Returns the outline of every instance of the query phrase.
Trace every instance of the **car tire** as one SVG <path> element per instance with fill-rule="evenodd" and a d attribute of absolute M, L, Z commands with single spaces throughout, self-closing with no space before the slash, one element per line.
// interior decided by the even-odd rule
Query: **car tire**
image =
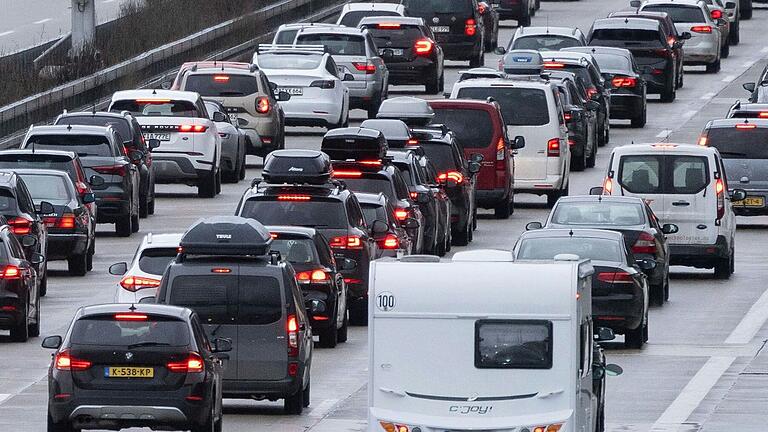
<path fill-rule="evenodd" d="M 599 413 L 596 421 L 595 432 L 604 432 L 605 430 L 605 421 L 604 406 L 599 407 Z"/>
<path fill-rule="evenodd" d="M 484 66 L 484 51 L 481 46 L 481 48 L 476 58 L 471 59 L 469 62 L 469 66 L 472 68 L 480 67 Z"/>
<path fill-rule="evenodd" d="M 461 246 L 467 246 L 470 241 L 471 229 L 468 222 L 464 227 L 461 232 L 458 232 L 454 235 L 452 232 L 452 245 Z"/>
<path fill-rule="evenodd" d="M 23 320 L 19 323 L 10 328 L 10 337 L 12 341 L 17 342 L 27 342 L 29 335 L 29 323 L 27 306 L 25 306 L 22 311 Z"/>
<path fill-rule="evenodd" d="M 220 167 L 216 172 L 215 183 L 215 194 L 217 195 L 221 193 L 222 189 L 222 172 Z"/>
<path fill-rule="evenodd" d="M 676 98 L 676 82 L 671 82 L 661 93 L 661 102 L 668 103 L 673 102 Z"/>
<path fill-rule="evenodd" d="M 568 191 L 568 184 L 565 189 L 562 189 L 558 191 L 551 192 L 546 195 L 547 197 L 547 207 L 550 208 L 554 207 L 555 203 L 559 200 L 558 199 L 564 196 L 568 196 L 569 192 Z"/>
<path fill-rule="evenodd" d="M 148 210 L 149 198 L 148 193 L 147 193 L 142 196 L 140 194 L 139 216 L 141 218 L 147 218 L 149 214 Z"/>
<path fill-rule="evenodd" d="M 40 300 L 38 297 L 36 307 L 36 313 L 35 324 L 28 324 L 28 337 L 38 337 L 40 334 Z"/>
<path fill-rule="evenodd" d="M 664 300 L 664 281 L 660 284 L 656 285 L 649 285 L 649 304 L 655 306 L 663 306 Z"/>
<path fill-rule="evenodd" d="M 40 283 L 39 290 L 40 296 L 43 297 L 47 294 L 47 270 Z"/>
<path fill-rule="evenodd" d="M 244 152 L 242 155 L 241 169 L 238 174 L 239 174 L 238 178 L 240 179 L 238 180 L 243 180 L 246 178 L 247 170 L 247 153 Z"/>
<path fill-rule="evenodd" d="M 595 146 L 592 151 L 591 155 L 586 158 L 586 166 L 587 168 L 591 168 L 595 167 L 596 162 L 596 158 L 598 150 L 597 151 L 598 148 L 599 147 Z"/>
<path fill-rule="evenodd" d="M 362 299 L 357 299 L 352 301 L 348 308 L 349 316 L 349 321 L 352 325 L 361 326 L 367 326 L 368 322 L 368 304 L 366 300 Z"/>
<path fill-rule="evenodd" d="M 140 229 L 140 218 L 138 212 L 137 213 L 131 216 L 131 232 L 134 233 L 138 232 Z"/>
<path fill-rule="evenodd" d="M 494 215 L 496 219 L 508 219 L 511 214 L 511 204 L 508 199 L 504 199 L 503 201 L 494 208 Z"/>
<path fill-rule="evenodd" d="M 319 346 L 326 348 L 335 348 L 338 343 L 338 332 L 336 326 L 336 320 L 330 324 L 329 329 L 326 329 L 319 333 Z"/>
<path fill-rule="evenodd" d="M 709 73 L 717 73 L 720 71 L 721 67 L 721 61 L 719 58 L 716 62 L 709 64 L 706 65 L 706 72 Z"/>
<path fill-rule="evenodd" d="M 721 47 L 721 53 L 720 51 L 721 57 L 722 58 L 728 58 L 730 54 L 730 45 L 727 41 L 725 45 Z"/>
<path fill-rule="evenodd" d="M 304 406 L 304 391 L 301 385 L 299 389 L 295 394 L 288 396 L 284 400 L 284 411 L 288 414 L 299 415 L 302 413 Z"/>
<path fill-rule="evenodd" d="M 732 27 L 729 36 L 729 42 L 730 44 L 735 46 L 739 44 L 740 42 L 740 25 L 738 19 L 735 24 L 735 27 Z"/>
<path fill-rule="evenodd" d="M 669 284 L 669 278 L 668 274 L 665 278 L 663 290 L 664 298 L 664 302 L 668 302 L 669 300 L 670 289 Z"/>
<path fill-rule="evenodd" d="M 752 18 L 753 13 L 753 9 L 751 7 L 749 8 L 744 8 L 740 10 L 740 19 L 744 20 L 748 20 Z"/>
<path fill-rule="evenodd" d="M 151 201 L 149 202 L 147 206 L 148 212 L 149 215 L 153 215 L 155 212 L 155 204 L 156 200 L 154 192 L 153 191 Z"/>
<path fill-rule="evenodd" d="M 647 110 L 644 106 L 644 108 L 641 113 L 637 116 L 632 118 L 631 121 L 631 127 L 634 128 L 643 128 L 645 125 L 647 121 Z"/>
<path fill-rule="evenodd" d="M 425 82 L 425 92 L 428 94 L 436 94 L 441 93 L 439 89 L 441 76 L 436 75 Z"/>
<path fill-rule="evenodd" d="M 731 261 L 733 256 L 732 252 L 729 258 L 718 258 L 715 264 L 714 269 L 714 279 L 729 279 L 731 275 Z"/>
<path fill-rule="evenodd" d="M 84 276 L 87 274 L 88 266 L 88 256 L 89 254 L 87 250 L 84 254 L 77 254 L 72 256 L 67 259 L 68 267 L 69 274 L 73 276 Z"/>
<path fill-rule="evenodd" d="M 211 411 L 201 424 L 196 425 L 192 425 L 191 432 L 215 432 L 215 417 L 214 413 L 215 407 L 214 409 L 215 404 L 212 404 Z"/>
<path fill-rule="evenodd" d="M 73 428 L 69 422 L 65 421 L 59 422 L 57 423 L 53 421 L 51 416 L 49 413 L 47 416 L 47 432 L 76 432 L 76 429 Z"/>
<path fill-rule="evenodd" d="M 87 255 L 87 270 L 90 271 L 93 269 L 93 258 L 95 254 L 95 232 L 94 234 L 94 238 L 91 243 L 88 250 Z"/>
<path fill-rule="evenodd" d="M 216 174 L 214 170 L 211 170 L 209 174 L 205 176 L 205 178 L 200 180 L 198 186 L 198 197 L 203 198 L 214 198 L 216 195 Z"/>
<path fill-rule="evenodd" d="M 572 153 L 571 160 L 571 171 L 584 171 L 586 167 L 587 162 L 586 151 L 586 147 L 582 152 L 580 156 L 578 156 L 574 153 Z"/>
<path fill-rule="evenodd" d="M 303 407 L 306 408 L 310 406 L 311 400 L 311 376 L 308 381 L 306 386 L 303 391 Z"/>
<path fill-rule="evenodd" d="M 341 327 L 337 331 L 337 338 L 338 342 L 342 343 L 346 342 L 348 338 L 349 316 L 349 312 L 345 310 L 344 319 Z"/>
<path fill-rule="evenodd" d="M 682 68 L 681 70 L 678 74 L 678 81 L 677 88 L 683 88 L 684 86 L 684 72 Z"/>
<path fill-rule="evenodd" d="M 644 334 L 645 332 L 645 325 L 641 323 L 636 329 L 630 330 L 625 330 L 625 341 L 624 343 L 626 348 L 637 349 L 641 349 L 645 342 Z"/>
<path fill-rule="evenodd" d="M 115 224 L 115 230 L 116 234 L 120 237 L 129 237 L 133 231 L 132 226 L 132 221 L 133 219 L 131 214 L 128 214 L 121 217 Z"/>

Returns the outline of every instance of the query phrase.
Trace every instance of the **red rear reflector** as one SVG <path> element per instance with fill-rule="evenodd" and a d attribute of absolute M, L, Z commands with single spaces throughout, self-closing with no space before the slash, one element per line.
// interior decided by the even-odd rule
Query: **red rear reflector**
<path fill-rule="evenodd" d="M 16 307 L 11 305 L 6 305 L 8 306 L 4 306 L 0 307 L 0 311 L 11 312 L 16 311 Z"/>
<path fill-rule="evenodd" d="M 227 268 L 214 268 L 210 270 L 213 273 L 223 274 L 227 273 L 231 273 L 231 269 Z"/>
<path fill-rule="evenodd" d="M 225 82 L 229 82 L 230 78 L 229 76 L 223 75 L 215 75 L 213 78 L 214 81 L 217 82 L 221 83 Z"/>
<path fill-rule="evenodd" d="M 712 27 L 707 25 L 703 26 L 694 26 L 689 29 L 693 32 L 700 33 L 712 33 Z"/>
<path fill-rule="evenodd" d="M 428 55 L 433 51 L 434 43 L 430 39 L 421 39 L 416 41 L 414 45 L 414 49 L 417 55 L 421 55 L 423 56 Z"/>
<path fill-rule="evenodd" d="M 122 313 L 120 314 L 115 314 L 114 319 L 118 321 L 146 321 L 148 318 L 148 316 L 144 314 L 130 313 Z"/>
<path fill-rule="evenodd" d="M 126 276 L 120 281 L 120 285 L 125 289 L 129 291 L 134 292 L 146 288 L 154 288 L 159 287 L 161 281 L 157 279 L 145 277 L 137 276 Z"/>
<path fill-rule="evenodd" d="M 288 375 L 291 376 L 296 376 L 298 373 L 298 368 L 299 370 L 298 363 L 296 362 L 290 362 L 288 365 Z"/>
<path fill-rule="evenodd" d="M 278 195 L 277 199 L 280 201 L 308 201 L 312 198 L 311 197 L 307 195 Z"/>
<path fill-rule="evenodd" d="M 384 29 L 398 29 L 402 26 L 398 23 L 379 23 L 378 25 L 377 23 L 377 28 Z"/>
<path fill-rule="evenodd" d="M 469 36 L 473 36 L 476 34 L 477 30 L 477 25 L 475 20 L 471 18 L 470 18 L 465 21 L 465 29 L 464 31 L 465 35 Z"/>
<path fill-rule="evenodd" d="M 204 368 L 204 363 L 202 358 L 199 354 L 195 352 L 191 352 L 188 356 L 184 361 L 176 362 L 171 362 L 167 363 L 166 367 L 172 372 L 179 373 L 193 373 L 202 372 Z"/>
<path fill-rule="evenodd" d="M 758 126 L 757 125 L 744 123 L 745 124 L 736 124 L 735 127 L 737 129 L 754 129 Z"/>
<path fill-rule="evenodd" d="M 560 155 L 560 142 L 559 138 L 553 138 L 548 141 L 547 146 L 547 156 L 552 157 L 559 157 Z"/>
<path fill-rule="evenodd" d="M 564 68 L 565 66 L 565 64 L 557 62 L 550 62 L 552 61 L 546 62 L 545 60 L 544 64 L 544 68 L 553 69 L 558 68 Z"/>

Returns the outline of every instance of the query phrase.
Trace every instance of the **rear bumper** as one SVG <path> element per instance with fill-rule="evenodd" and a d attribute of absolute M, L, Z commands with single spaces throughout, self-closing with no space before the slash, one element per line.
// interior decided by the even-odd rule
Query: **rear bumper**
<path fill-rule="evenodd" d="M 496 7 L 500 20 L 511 19 L 517 20 L 523 17 L 527 16 L 528 11 L 525 6 L 524 8 L 525 4 L 522 0 L 517 4 L 502 6 L 500 5 Z"/>
<path fill-rule="evenodd" d="M 632 330 L 638 328 L 642 323 L 645 303 L 641 293 L 632 294 L 628 293 L 618 293 L 602 296 L 592 296 L 592 315 L 596 326 L 607 327 L 619 333 L 624 333 L 625 330 Z"/>
<path fill-rule="evenodd" d="M 48 241 L 47 258 L 49 261 L 66 259 L 71 256 L 83 254 L 86 252 L 88 244 L 88 235 L 84 233 L 58 234 L 52 234 L 48 233 Z"/>
<path fill-rule="evenodd" d="M 396 63 L 387 63 L 387 67 L 389 72 L 389 83 L 395 85 L 404 85 L 423 84 L 436 74 L 436 65 L 432 60 L 423 58 L 418 58 L 412 62 Z"/>
<path fill-rule="evenodd" d="M 223 397 L 228 398 L 253 398 L 280 399 L 295 394 L 300 388 L 300 378 L 301 372 L 297 376 L 280 380 L 272 380 L 268 381 L 262 380 L 223 380 Z"/>
<path fill-rule="evenodd" d="M 673 265 L 680 265 L 699 268 L 712 268 L 719 259 L 728 258 L 730 253 L 727 242 L 724 236 L 719 235 L 715 244 L 704 244 L 684 245 L 674 244 L 670 245 L 670 263 Z"/>
<path fill-rule="evenodd" d="M 24 307 L 23 303 L 23 299 L 18 298 L 18 296 L 15 292 L 5 291 L 0 293 L 0 308 L 4 308 L 0 312 L 0 329 L 9 329 L 16 325 L 24 319 L 23 312 Z"/>
<path fill-rule="evenodd" d="M 565 177 L 562 175 L 548 175 L 545 179 L 537 180 L 515 179 L 515 193 L 529 193 L 538 195 L 542 195 L 560 190 L 565 182 Z"/>
<path fill-rule="evenodd" d="M 715 35 L 703 40 L 694 46 L 686 43 L 684 50 L 684 64 L 689 65 L 698 65 L 714 63 L 719 57 L 720 46 L 719 33 Z"/>
<path fill-rule="evenodd" d="M 504 202 L 504 200 L 508 200 L 510 192 L 502 188 L 500 189 L 476 190 L 475 194 L 476 200 L 478 206 L 486 209 L 496 207 L 500 203 Z"/>
<path fill-rule="evenodd" d="M 482 39 L 479 33 L 471 39 L 467 38 L 465 41 L 447 42 L 441 42 L 439 36 L 437 36 L 438 42 L 442 48 L 446 59 L 451 60 L 468 60 L 475 59 L 484 49 L 481 43 Z"/>
<path fill-rule="evenodd" d="M 113 223 L 118 219 L 131 213 L 130 199 L 124 193 L 116 194 L 111 193 L 107 195 L 97 194 L 97 223 Z"/>
<path fill-rule="evenodd" d="M 612 93 L 610 99 L 611 103 L 610 116 L 611 119 L 631 119 L 642 113 L 644 107 L 644 103 L 642 95 L 636 94 L 618 94 Z"/>
<path fill-rule="evenodd" d="M 156 183 L 168 184 L 171 183 L 186 183 L 193 182 L 203 177 L 213 169 L 213 163 L 209 161 L 196 160 L 189 157 L 160 155 L 154 157 L 153 164 L 156 176 Z M 102 210 L 99 204 L 99 214 Z"/>
<path fill-rule="evenodd" d="M 339 122 L 342 112 L 341 102 L 328 99 L 310 99 L 300 100 L 296 96 L 296 100 L 292 100 L 288 102 L 283 102 L 283 108 L 285 112 L 286 120 L 286 125 L 293 126 L 327 126 Z"/>

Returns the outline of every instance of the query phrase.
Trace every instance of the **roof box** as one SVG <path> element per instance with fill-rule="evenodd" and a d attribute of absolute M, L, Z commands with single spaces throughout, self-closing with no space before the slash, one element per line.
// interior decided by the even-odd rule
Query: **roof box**
<path fill-rule="evenodd" d="M 289 183 L 318 184 L 324 184 L 329 181 L 331 174 L 331 170 L 330 158 L 325 154 L 321 152 L 313 150 L 277 150 L 268 154 L 265 160 L 262 175 L 265 181 L 272 184 Z"/>
<path fill-rule="evenodd" d="M 272 241 L 270 233 L 256 220 L 233 216 L 217 216 L 198 221 L 185 232 L 180 242 L 182 253 L 186 255 L 215 255 L 238 256 L 264 256 L 269 252 Z"/>
<path fill-rule="evenodd" d="M 543 70 L 543 60 L 541 54 L 535 50 L 510 50 L 503 58 L 502 64 L 504 72 L 511 75 L 540 75 Z"/>
<path fill-rule="evenodd" d="M 381 104 L 376 118 L 381 119 L 397 119 L 401 120 L 410 126 L 425 126 L 431 122 L 435 114 L 433 110 L 426 100 L 414 97 L 403 96 L 384 100 Z"/>
<path fill-rule="evenodd" d="M 336 161 L 368 159 L 382 159 L 386 157 L 386 153 L 388 149 L 388 143 L 382 132 L 377 130 L 359 127 L 352 127 L 329 130 L 324 136 L 321 147 L 322 151 L 328 155 L 331 159 Z"/>

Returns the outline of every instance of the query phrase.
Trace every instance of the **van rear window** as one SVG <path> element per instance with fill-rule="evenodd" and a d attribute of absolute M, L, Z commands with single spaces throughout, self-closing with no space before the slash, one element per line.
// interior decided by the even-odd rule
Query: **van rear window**
<path fill-rule="evenodd" d="M 709 182 L 709 171 L 707 158 L 702 156 L 670 155 L 628 155 L 621 157 L 619 169 L 619 183 L 623 188 L 632 193 L 659 194 L 695 194 L 701 192 Z"/>
<path fill-rule="evenodd" d="M 150 316 L 145 320 L 117 321 L 111 313 L 110 315 L 87 317 L 77 320 L 74 324 L 71 336 L 72 343 L 82 345 L 115 346 L 127 346 L 139 344 L 145 345 L 172 346 L 185 346 L 189 344 L 189 329 L 187 324 L 183 321 L 161 317 Z"/>
<path fill-rule="evenodd" d="M 203 324 L 230 324 L 236 313 L 236 299 L 237 275 L 215 274 L 217 275 L 195 275 L 174 277 L 171 291 L 170 304 L 189 308 L 197 312 Z"/>
<path fill-rule="evenodd" d="M 456 133 L 458 140 L 465 149 L 470 148 L 485 148 L 492 144 L 494 132 L 493 123 L 490 115 L 486 110 L 472 109 L 442 108 L 434 108 L 435 115 L 432 122 L 435 124 L 444 124 L 450 129 Z"/>
<path fill-rule="evenodd" d="M 240 275 L 239 287 L 237 323 L 241 325 L 263 325 L 273 323 L 279 320 L 282 316 L 283 304 L 281 293 L 281 286 L 277 279 L 273 277 L 255 276 L 244 276 Z"/>
<path fill-rule="evenodd" d="M 478 320 L 475 325 L 475 367 L 483 369 L 551 369 L 553 354 L 552 325 L 551 321 L 539 320 Z"/>
<path fill-rule="evenodd" d="M 484 100 L 491 96 L 500 104 L 503 116 L 507 125 L 526 126 L 539 126 L 549 123 L 549 112 L 546 95 L 544 90 L 509 87 L 469 87 L 461 88 L 458 93 L 458 98 L 463 98 Z"/>
<path fill-rule="evenodd" d="M 709 146 L 717 148 L 724 159 L 768 159 L 768 128 L 741 129 L 737 129 L 733 127 L 725 128 L 713 128 L 708 131 L 707 137 Z"/>

